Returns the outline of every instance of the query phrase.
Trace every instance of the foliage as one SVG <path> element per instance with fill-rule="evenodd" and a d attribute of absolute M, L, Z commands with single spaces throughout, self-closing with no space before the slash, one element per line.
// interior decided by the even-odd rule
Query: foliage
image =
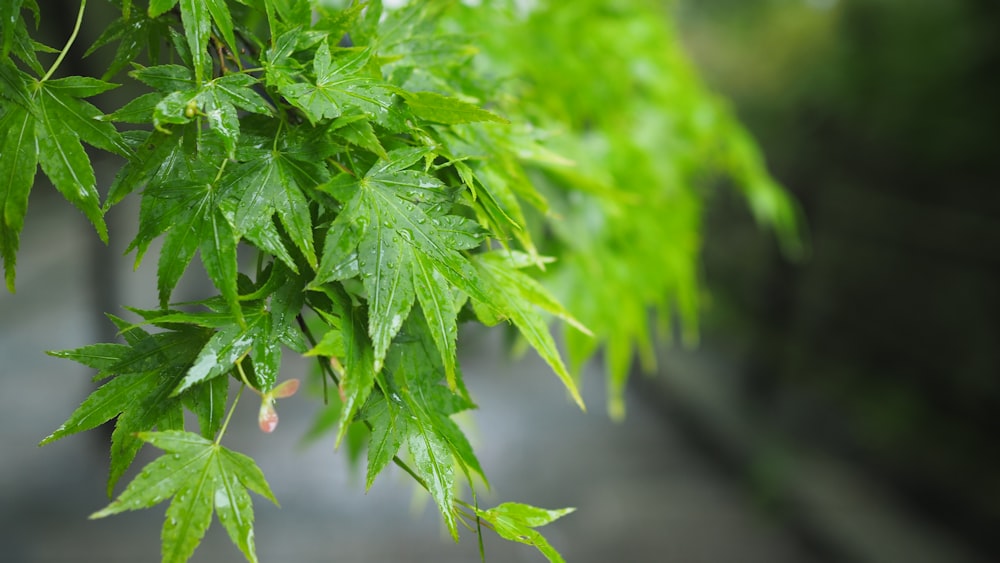
<path fill-rule="evenodd" d="M 344 4 L 290 0 L 151 0 L 145 7 L 119 0 L 120 15 L 87 51 L 117 45 L 105 75 L 52 78 L 76 37 L 76 31 L 46 72 L 36 55 L 55 51 L 30 39 L 29 24 L 42 16 L 35 0 L 4 4 L 1 71 L 0 246 L 8 289 L 14 291 L 18 239 L 38 165 L 64 197 L 82 210 L 105 241 L 104 211 L 140 191 L 139 232 L 130 245 L 138 265 L 155 239 L 163 239 L 157 263 L 158 308 L 131 310 L 136 323 L 113 317 L 123 341 L 52 353 L 91 367 L 104 382 L 43 444 L 114 420 L 108 495 L 146 442 L 167 452 L 144 469 L 98 517 L 153 505 L 172 495 L 162 533 L 163 561 L 183 561 L 194 552 L 214 512 L 247 559 L 255 561 L 250 490 L 275 500 L 254 461 L 221 446 L 229 417 L 245 387 L 261 396 L 260 429 L 271 432 L 278 422 L 274 401 L 295 392 L 298 382 L 277 383 L 283 350 L 319 357 L 323 383 L 335 385 L 340 405 L 337 444 L 355 426 L 368 434 L 367 487 L 392 462 L 430 493 L 454 539 L 461 524 L 535 546 L 552 562 L 562 559 L 535 529 L 565 514 L 509 502 L 488 510 L 462 500 L 458 482 L 486 476 L 453 415 L 474 407 L 456 358 L 458 321 L 475 320 L 491 326 L 506 320 L 546 360 L 582 409 L 574 371 L 603 345 L 607 348 L 611 413 L 620 417 L 625 376 L 636 345 L 650 358 L 649 307 L 668 325 L 674 308 L 694 335 L 697 301 L 698 228 L 704 178 L 722 171 L 745 191 L 755 214 L 794 241 L 793 208 L 766 174 L 753 144 L 720 102 L 701 88 L 657 6 L 640 0 L 614 8 L 595 1 L 560 4 L 417 2 L 392 10 L 376 2 Z M 196 253 L 219 294 L 191 303 L 171 303 L 172 293 Z M 109 115 L 83 100 L 110 89 L 125 68 L 128 79 L 149 89 Z M 122 157 L 123 164 L 101 204 L 91 161 L 82 143 Z M 554 315 L 566 322 L 567 369 L 548 325 Z M 196 414 L 200 434 L 185 431 L 184 411 Z M 256 264 L 241 263 L 241 249 L 256 251 Z"/>

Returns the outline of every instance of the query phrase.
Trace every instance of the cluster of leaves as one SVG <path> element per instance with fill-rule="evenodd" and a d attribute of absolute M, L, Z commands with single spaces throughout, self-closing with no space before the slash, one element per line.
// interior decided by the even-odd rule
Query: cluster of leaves
<path fill-rule="evenodd" d="M 569 3 L 539 1 L 527 12 L 495 2 L 488 18 L 496 32 L 484 36 L 480 43 L 483 72 L 497 81 L 489 86 L 503 112 L 525 114 L 537 130 L 547 131 L 546 152 L 520 150 L 527 175 L 543 199 L 527 223 L 542 252 L 559 258 L 541 277 L 560 300 L 593 334 L 568 329 L 565 334 L 567 355 L 574 372 L 602 348 L 607 372 L 609 414 L 618 419 L 624 415 L 623 393 L 633 359 L 638 354 L 645 370 L 655 370 L 652 325 L 670 339 L 674 320 L 679 320 L 686 342 L 696 342 L 700 293 L 701 212 L 709 196 L 705 189 L 713 177 L 725 176 L 744 194 L 757 222 L 774 227 L 787 254 L 794 256 L 801 252 L 796 206 L 768 174 L 755 144 L 722 100 L 710 93 L 695 73 L 671 24 L 673 17 L 659 0 L 635 0 L 613 4 L 596 0 L 579 0 Z M 463 11 L 463 25 L 473 25 L 484 17 L 481 6 Z"/>
<path fill-rule="evenodd" d="M 760 217 L 791 229 L 790 206 L 766 175 L 745 134 L 693 77 L 656 9 L 641 2 L 594 17 L 602 2 L 536 6 L 527 13 L 501 1 L 473 8 L 442 0 L 384 9 L 378 0 L 339 6 L 302 0 L 151 0 L 145 7 L 119 0 L 120 15 L 89 49 L 118 45 L 105 76 L 52 78 L 77 32 L 46 72 L 36 54 L 53 51 L 29 38 L 29 21 L 41 17 L 35 0 L 20 0 L 0 7 L 3 58 L 0 62 L 0 246 L 9 290 L 13 291 L 18 239 L 38 164 L 61 194 L 85 213 L 105 241 L 104 211 L 141 189 L 138 233 L 129 247 L 139 264 L 155 239 L 163 240 L 157 263 L 158 309 L 130 309 L 138 323 L 112 317 L 124 341 L 53 353 L 96 369 L 103 383 L 44 444 L 113 420 L 109 496 L 145 442 L 167 452 L 144 469 L 98 517 L 150 506 L 172 497 L 162 532 L 163 561 L 184 561 L 194 552 L 211 520 L 212 510 L 248 560 L 256 560 L 250 490 L 275 500 L 254 461 L 220 445 L 234 406 L 247 386 L 261 397 L 261 429 L 271 431 L 277 423 L 274 401 L 293 392 L 298 383 L 277 383 L 283 350 L 319 357 L 323 384 L 337 387 L 337 444 L 355 428 L 367 436 L 367 487 L 392 462 L 429 492 L 456 541 L 460 524 L 535 546 L 552 562 L 562 559 L 535 529 L 565 514 L 513 503 L 481 510 L 471 483 L 487 479 L 466 437 L 450 416 L 474 407 L 456 358 L 457 323 L 468 319 L 492 326 L 507 320 L 550 366 L 582 409 L 583 403 L 547 325 L 553 316 L 564 320 L 571 365 L 578 366 L 605 343 L 612 371 L 612 413 L 620 413 L 623 378 L 636 343 L 649 348 L 647 308 L 659 305 L 663 319 L 676 301 L 689 322 L 694 319 L 699 195 L 692 185 L 712 165 L 738 177 Z M 219 294 L 194 303 L 172 304 L 172 293 L 196 254 Z M 129 67 L 128 77 L 149 90 L 108 115 L 83 100 L 117 86 L 107 81 Z M 125 159 L 102 204 L 83 143 Z M 184 411 L 197 415 L 199 433 L 185 431 Z M 470 484 L 472 503 L 460 499 L 460 477 Z M 256 264 L 241 264 L 241 248 L 257 252 Z"/>

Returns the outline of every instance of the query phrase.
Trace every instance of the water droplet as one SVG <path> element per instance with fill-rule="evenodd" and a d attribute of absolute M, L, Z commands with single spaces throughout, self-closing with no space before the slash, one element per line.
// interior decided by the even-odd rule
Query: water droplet
<path fill-rule="evenodd" d="M 389 221 L 387 220 L 383 222 L 383 226 L 386 228 L 391 229 L 393 228 L 393 224 Z"/>
<path fill-rule="evenodd" d="M 176 453 L 172 455 L 174 460 L 179 460 L 181 459 L 181 455 Z"/>
<path fill-rule="evenodd" d="M 400 234 L 406 241 L 410 242 L 414 239 L 413 234 L 411 230 L 407 229 L 401 229 Z"/>

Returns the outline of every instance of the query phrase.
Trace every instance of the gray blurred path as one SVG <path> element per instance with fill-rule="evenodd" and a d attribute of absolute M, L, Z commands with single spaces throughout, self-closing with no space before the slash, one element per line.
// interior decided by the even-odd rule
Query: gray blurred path
<path fill-rule="evenodd" d="M 584 392 L 592 413 L 582 414 L 570 403 L 549 369 L 534 356 L 512 363 L 501 353 L 497 334 L 479 330 L 462 334 L 463 369 L 481 409 L 466 421 L 494 490 L 482 504 L 516 500 L 548 507 L 577 506 L 577 512 L 542 530 L 570 562 L 729 562 L 806 563 L 811 560 L 797 548 L 788 531 L 765 519 L 744 492 L 687 447 L 676 431 L 633 397 L 627 422 L 616 426 L 603 415 L 603 385 L 597 373 L 586 373 Z M 145 562 L 159 559 L 159 529 L 166 506 L 91 522 L 86 516 L 103 506 L 108 453 L 97 431 L 73 436 L 40 449 L 35 445 L 69 415 L 89 389 L 89 373 L 77 365 L 45 356 L 43 350 L 82 346 L 96 338 L 88 302 L 88 230 L 78 212 L 64 203 L 50 208 L 33 202 L 22 243 L 17 295 L 0 293 L 0 560 L 11 562 Z M 257 431 L 255 401 L 243 401 L 225 443 L 257 459 L 282 505 L 280 510 L 255 496 L 257 545 L 262 561 L 281 562 L 461 562 L 478 560 L 475 537 L 467 533 L 458 546 L 446 538 L 431 504 L 414 502 L 414 487 L 392 468 L 365 495 L 362 474 L 350 471 L 343 452 L 333 453 L 330 439 L 304 449 L 297 445 L 319 403 L 301 395 L 279 403 L 281 424 L 272 436 Z M 154 305 L 154 257 L 139 273 L 129 273 L 129 259 L 118 273 L 127 303 L 145 307 Z M 242 561 L 216 521 L 193 560 L 207 562 Z M 495 562 L 544 561 L 533 549 L 487 538 L 487 560 Z M 282 377 L 301 376 L 311 365 L 292 357 Z M 121 246 L 129 235 L 111 231 Z"/>

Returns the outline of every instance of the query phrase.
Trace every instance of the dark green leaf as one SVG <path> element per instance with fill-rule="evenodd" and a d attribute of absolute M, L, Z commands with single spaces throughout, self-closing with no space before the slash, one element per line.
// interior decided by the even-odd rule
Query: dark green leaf
<path fill-rule="evenodd" d="M 176 5 L 178 0 L 150 0 L 148 10 L 149 17 L 154 18 L 164 13 L 172 8 Z"/>
<path fill-rule="evenodd" d="M 340 424 L 336 440 L 338 445 L 346 433 L 349 425 L 372 391 L 375 381 L 374 359 L 371 344 L 366 335 L 363 326 L 362 313 L 351 302 L 349 296 L 337 294 L 335 303 L 340 313 L 344 345 L 344 373 L 340 383 L 340 390 L 343 404 L 340 417 Z"/>
<path fill-rule="evenodd" d="M 84 98 L 94 96 L 103 92 L 119 87 L 120 85 L 108 82 L 91 77 L 83 76 L 71 76 L 65 78 L 48 80 L 44 84 L 45 89 L 51 91 L 55 94 L 78 98 Z"/>
<path fill-rule="evenodd" d="M 173 395 L 180 394 L 193 385 L 212 379 L 230 371 L 241 357 L 249 352 L 258 340 L 271 344 L 270 329 L 270 315 L 265 311 L 246 312 L 246 326 L 238 325 L 235 320 L 215 333 L 202 349 L 181 382 L 174 391 Z M 267 391 L 270 387 L 258 386 L 259 390 Z M 268 369 L 265 365 L 261 370 Z"/>
<path fill-rule="evenodd" d="M 222 35 L 222 38 L 232 53 L 239 53 L 233 30 L 233 22 L 227 5 L 225 0 L 206 0 L 205 2 L 213 20 Z"/>
<path fill-rule="evenodd" d="M 9 0 L 0 4 L 0 57 L 6 57 L 9 53 L 14 40 L 15 28 L 24 27 L 23 19 L 20 16 L 21 4 L 21 0 Z"/>
<path fill-rule="evenodd" d="M 225 411 L 229 384 L 229 380 L 225 378 L 215 378 L 194 386 L 189 393 L 182 394 L 182 403 L 197 416 L 201 436 L 207 439 L 212 439 L 221 427 Z"/>
<path fill-rule="evenodd" d="M 39 118 L 35 130 L 39 150 L 38 159 L 44 172 L 66 199 L 81 209 L 95 227 L 102 241 L 107 242 L 107 229 L 103 216 L 96 187 L 96 180 L 90 160 L 84 150 L 76 133 L 61 122 L 62 108 L 57 106 L 52 97 L 41 97 L 39 107 Z"/>
<path fill-rule="evenodd" d="M 205 69 L 211 63 L 206 50 L 211 32 L 211 22 L 209 10 L 207 4 L 204 0 L 180 0 L 181 19 L 184 27 L 185 34 L 193 61 L 195 80 L 199 85 L 203 82 Z"/>
<path fill-rule="evenodd" d="M 72 88 L 67 88 L 63 91 L 51 89 L 49 81 L 42 90 L 42 104 L 45 112 L 50 112 L 56 118 L 62 121 L 62 126 L 71 129 L 85 142 L 95 147 L 129 158 L 134 158 L 135 154 L 112 124 L 101 120 L 104 116 L 99 109 L 88 103 L 74 98 L 67 93 Z"/>
<path fill-rule="evenodd" d="M 3 260 L 6 284 L 9 291 L 14 292 L 15 280 L 16 257 L 19 246 L 19 238 L 27 208 L 28 196 L 32 186 L 37 167 L 38 150 L 34 138 L 34 122 L 27 110 L 19 107 L 10 107 L 0 120 L 0 152 L 3 156 L 0 160 L 0 254 Z"/>
<path fill-rule="evenodd" d="M 340 117 L 349 107 L 356 107 L 372 115 L 378 120 L 386 120 L 393 106 L 392 94 L 374 78 L 361 72 L 371 57 L 371 51 L 367 49 L 353 51 L 336 59 L 332 58 L 328 45 L 324 41 L 316 51 L 313 66 L 316 77 L 316 83 L 295 83 L 278 87 L 288 100 L 301 109 L 312 122 Z"/>
<path fill-rule="evenodd" d="M 137 397 L 148 395 L 156 389 L 159 377 L 155 372 L 118 375 L 93 392 L 58 429 L 41 441 L 39 445 L 44 445 L 68 435 L 94 428 L 110 420 L 135 403 Z"/>
<path fill-rule="evenodd" d="M 160 91 L 168 93 L 176 91 L 191 90 L 196 87 L 195 79 L 190 69 L 184 66 L 170 64 L 148 67 L 142 67 L 130 72 L 130 76 Z"/>

